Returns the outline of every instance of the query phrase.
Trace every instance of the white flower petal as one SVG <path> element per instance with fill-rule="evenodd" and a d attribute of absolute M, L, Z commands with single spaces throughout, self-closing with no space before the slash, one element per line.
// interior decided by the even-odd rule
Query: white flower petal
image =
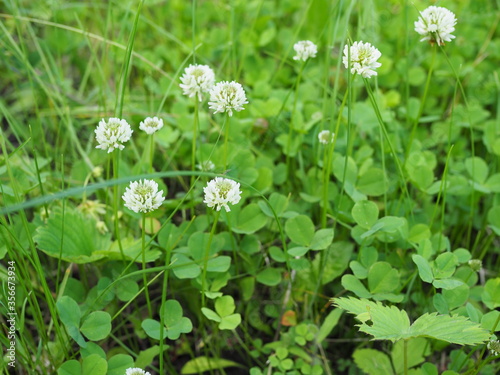
<path fill-rule="evenodd" d="M 155 116 L 156 117 L 150 118 L 152 117 L 147 117 L 144 121 L 140 122 L 139 129 L 144 131 L 148 134 L 150 135 L 161 129 L 163 126 L 163 120 Z"/>
<path fill-rule="evenodd" d="M 372 76 L 377 75 L 376 69 L 382 65 L 377 61 L 381 56 L 380 51 L 369 43 L 364 43 L 360 41 L 358 42 L 354 42 L 350 47 L 346 45 L 344 49 L 343 63 L 346 68 L 350 68 L 351 74 L 358 74 L 365 78 L 369 78 Z M 350 67 L 349 64 L 349 53 L 350 55 Z"/>
<path fill-rule="evenodd" d="M 317 52 L 317 46 L 312 42 L 307 40 L 305 41 L 300 41 L 295 44 L 293 48 L 296 52 L 296 56 L 293 57 L 294 60 L 300 60 L 305 61 L 310 58 L 314 58 L 316 56 Z"/>
<path fill-rule="evenodd" d="M 165 198 L 162 195 L 164 191 L 158 191 L 158 185 L 154 180 L 143 180 L 135 181 L 130 183 L 122 197 L 125 202 L 124 206 L 137 213 L 141 212 L 146 213 L 155 210 L 160 207 Z"/>
<path fill-rule="evenodd" d="M 183 90 L 183 94 L 192 97 L 197 96 L 200 103 L 203 99 L 202 92 L 209 92 L 213 86 L 215 82 L 215 76 L 213 71 L 208 65 L 203 65 L 191 64 L 185 69 L 184 74 L 180 77 L 181 82 L 180 86 Z"/>
<path fill-rule="evenodd" d="M 450 42 L 455 36 L 451 34 L 455 29 L 454 27 L 457 21 L 453 12 L 443 7 L 431 6 L 422 11 L 418 20 L 414 22 L 415 30 L 420 35 L 424 36 L 421 41 L 427 40 L 432 43 L 436 43 L 440 45 L 444 45 L 444 42 Z"/>
<path fill-rule="evenodd" d="M 103 119 L 99 122 L 98 126 L 95 130 L 96 139 L 99 145 L 95 147 L 105 150 L 109 153 L 116 149 L 122 150 L 124 147 L 123 143 L 127 142 L 130 139 L 133 132 L 125 119 L 109 118 L 108 123 Z"/>
<path fill-rule="evenodd" d="M 332 142 L 333 142 L 335 134 L 327 130 L 322 130 L 318 135 L 319 142 L 326 145 L 331 143 Z"/>
<path fill-rule="evenodd" d="M 230 179 L 219 177 L 216 178 L 208 182 L 207 186 L 204 189 L 205 196 L 204 201 L 208 207 L 213 207 L 219 212 L 222 206 L 228 213 L 230 210 L 228 203 L 237 204 L 241 198 L 240 184 Z"/>
<path fill-rule="evenodd" d="M 209 108 L 214 110 L 214 114 L 221 112 L 228 112 L 230 117 L 232 115 L 232 110 L 239 111 L 244 109 L 243 105 L 248 103 L 242 85 L 234 81 L 231 82 L 223 81 L 218 83 L 211 89 L 210 94 Z"/>

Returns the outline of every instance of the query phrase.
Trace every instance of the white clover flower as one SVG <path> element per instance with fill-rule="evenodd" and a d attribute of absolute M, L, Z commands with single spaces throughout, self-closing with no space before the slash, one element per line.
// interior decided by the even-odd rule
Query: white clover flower
<path fill-rule="evenodd" d="M 99 123 L 97 129 L 95 129 L 96 139 L 99 145 L 95 147 L 105 150 L 109 153 L 116 149 L 122 150 L 124 147 L 123 143 L 127 142 L 130 139 L 133 132 L 125 119 L 109 118 L 107 123 L 103 118 Z"/>
<path fill-rule="evenodd" d="M 197 168 L 202 171 L 210 171 L 215 169 L 215 167 L 214 163 L 210 160 L 205 160 L 207 161 L 202 162 L 199 164 L 197 164 Z"/>
<path fill-rule="evenodd" d="M 335 134 L 327 130 L 322 130 L 318 135 L 319 142 L 326 145 L 332 143 L 334 139 Z"/>
<path fill-rule="evenodd" d="M 152 117 L 147 117 L 144 121 L 140 122 L 139 129 L 144 131 L 148 134 L 150 135 L 161 129 L 163 126 L 163 121 L 162 119 L 155 116 L 156 117 L 150 118 Z"/>
<path fill-rule="evenodd" d="M 152 375 L 148 372 L 146 372 L 140 368 L 128 368 L 126 371 L 125 375 Z"/>
<path fill-rule="evenodd" d="M 443 7 L 430 6 L 420 13 L 419 20 L 414 22 L 415 30 L 417 33 L 424 36 L 421 40 L 422 41 L 428 40 L 431 44 L 436 42 L 440 45 L 444 45 L 444 42 L 450 42 L 455 36 L 451 34 L 455 29 L 454 27 L 457 21 L 453 12 Z"/>
<path fill-rule="evenodd" d="M 230 179 L 217 177 L 210 181 L 204 189 L 205 197 L 203 202 L 207 204 L 208 207 L 215 207 L 217 211 L 220 211 L 221 207 L 224 207 L 227 212 L 231 211 L 227 203 L 236 204 L 240 201 L 241 197 L 240 184 Z"/>
<path fill-rule="evenodd" d="M 492 355 L 496 356 L 500 355 L 500 341 L 498 340 L 492 340 L 488 343 L 487 347 L 490 351 Z"/>
<path fill-rule="evenodd" d="M 183 94 L 191 97 L 198 96 L 198 100 L 201 102 L 203 99 L 202 92 L 209 92 L 213 86 L 215 82 L 215 75 L 213 71 L 209 66 L 205 65 L 191 64 L 185 69 L 184 73 L 181 77 L 181 82 L 180 86 L 183 90 Z"/>
<path fill-rule="evenodd" d="M 307 41 L 300 41 L 295 44 L 293 48 L 296 52 L 296 56 L 293 57 L 294 60 L 300 60 L 305 61 L 310 58 L 314 58 L 316 55 L 317 51 L 317 47 L 313 42 L 309 41 L 305 40 Z"/>
<path fill-rule="evenodd" d="M 377 61 L 381 55 L 380 51 L 369 43 L 364 43 L 360 41 L 358 42 L 354 42 L 350 48 L 346 45 L 343 52 L 344 53 L 343 60 L 344 65 L 348 70 L 349 66 L 349 51 L 350 53 L 350 70 L 352 74 L 358 74 L 365 78 L 369 78 L 372 76 L 377 75 L 376 69 L 382 65 Z"/>
<path fill-rule="evenodd" d="M 232 115 L 232 110 L 239 111 L 244 110 L 243 105 L 248 103 L 244 90 L 241 84 L 234 81 L 231 82 L 223 81 L 216 84 L 210 91 L 210 95 L 209 108 L 215 110 L 214 114 L 221 112 L 228 112 L 230 117 Z"/>
<path fill-rule="evenodd" d="M 164 191 L 158 191 L 158 185 L 154 180 L 135 181 L 130 183 L 122 197 L 125 202 L 124 206 L 137 213 L 140 212 L 146 213 L 155 210 L 160 207 L 165 198 L 162 195 Z"/>

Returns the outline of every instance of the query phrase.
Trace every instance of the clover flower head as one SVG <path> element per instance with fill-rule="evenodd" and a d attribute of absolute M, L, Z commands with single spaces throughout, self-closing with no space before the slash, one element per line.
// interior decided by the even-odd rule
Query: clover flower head
<path fill-rule="evenodd" d="M 217 177 L 209 182 L 204 189 L 205 197 L 203 202 L 207 204 L 208 207 L 215 207 L 217 211 L 220 211 L 221 207 L 225 208 L 226 212 L 231 211 L 227 203 L 237 204 L 241 198 L 240 184 L 230 179 Z"/>
<path fill-rule="evenodd" d="M 431 44 L 436 43 L 439 45 L 444 45 L 444 42 L 450 42 L 455 36 L 451 34 L 455 29 L 454 27 L 457 21 L 453 12 L 443 7 L 430 6 L 421 12 L 418 20 L 414 22 L 415 30 L 418 34 L 425 36 L 420 40 L 423 41 L 428 40 Z"/>
<path fill-rule="evenodd" d="M 334 139 L 335 134 L 327 130 L 322 130 L 318 135 L 319 142 L 326 145 L 332 143 Z"/>
<path fill-rule="evenodd" d="M 91 173 L 94 178 L 98 178 L 101 177 L 104 170 L 105 169 L 101 166 L 97 166 L 95 167 L 94 167 Z"/>
<path fill-rule="evenodd" d="M 197 168 L 202 171 L 210 171 L 215 169 L 215 167 L 214 163 L 210 160 L 205 160 L 207 161 L 202 162 L 197 165 Z"/>
<path fill-rule="evenodd" d="M 215 75 L 213 71 L 209 66 L 205 65 L 191 64 L 185 69 L 184 74 L 180 77 L 181 82 L 180 86 L 183 90 L 183 94 L 192 97 L 197 96 L 200 103 L 203 99 L 202 92 L 209 92 L 213 86 L 215 82 Z"/>
<path fill-rule="evenodd" d="M 468 261 L 468 263 L 470 267 L 473 271 L 478 272 L 482 267 L 482 261 L 479 259 L 472 259 Z"/>
<path fill-rule="evenodd" d="M 214 114 L 221 112 L 228 112 L 229 116 L 232 116 L 233 110 L 240 111 L 244 109 L 243 105 L 248 103 L 244 90 L 241 84 L 234 81 L 231 82 L 223 81 L 218 83 L 211 89 L 210 94 L 209 108 L 214 110 Z"/>
<path fill-rule="evenodd" d="M 369 78 L 372 76 L 377 75 L 376 69 L 382 65 L 377 61 L 381 55 L 380 51 L 369 43 L 364 43 L 360 41 L 358 42 L 354 42 L 350 47 L 346 45 L 343 52 L 343 62 L 346 69 L 350 68 L 351 74 L 358 74 L 365 78 Z M 349 53 L 350 55 L 350 66 L 349 63 Z"/>
<path fill-rule="evenodd" d="M 500 355 L 500 341 L 498 340 L 491 340 L 487 345 L 487 347 L 490 351 L 492 355 L 496 356 Z"/>
<path fill-rule="evenodd" d="M 296 43 L 293 47 L 297 55 L 292 58 L 295 60 L 300 60 L 305 61 L 310 58 L 314 58 L 316 56 L 317 52 L 317 46 L 312 42 L 307 40 L 305 41 L 300 41 Z"/>
<path fill-rule="evenodd" d="M 131 137 L 133 131 L 125 119 L 109 118 L 108 123 L 103 119 L 99 122 L 98 126 L 95 130 L 96 139 L 99 145 L 95 147 L 105 150 L 109 153 L 116 149 L 122 150 L 124 147 L 123 143 L 127 142 Z"/>
<path fill-rule="evenodd" d="M 155 116 L 156 117 L 150 118 L 152 117 L 147 117 L 144 121 L 140 122 L 139 129 L 144 131 L 148 134 L 150 135 L 161 129 L 163 126 L 163 121 L 162 119 Z"/>
<path fill-rule="evenodd" d="M 158 184 L 154 181 L 145 179 L 143 180 L 135 181 L 130 183 L 122 197 L 125 202 L 124 206 L 137 213 L 141 212 L 145 213 L 153 211 L 160 207 L 165 198 L 163 196 L 163 191 L 158 191 Z"/>
<path fill-rule="evenodd" d="M 128 368 L 126 371 L 125 375 L 152 375 L 148 372 L 146 372 L 140 368 Z"/>

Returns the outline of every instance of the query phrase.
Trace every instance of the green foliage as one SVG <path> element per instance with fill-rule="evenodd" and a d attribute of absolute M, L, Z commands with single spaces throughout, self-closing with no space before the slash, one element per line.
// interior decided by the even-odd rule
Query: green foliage
<path fill-rule="evenodd" d="M 181 369 L 181 374 L 197 374 L 201 372 L 209 371 L 218 370 L 230 367 L 238 367 L 242 368 L 243 366 L 233 361 L 228 360 L 219 358 L 210 358 L 201 356 L 187 362 Z"/>
<path fill-rule="evenodd" d="M 240 372 L 253 374 L 296 375 L 346 373 L 438 375 L 437 361 L 443 374 L 499 373 L 500 364 L 487 355 L 484 341 L 499 331 L 498 237 L 500 232 L 500 134 L 497 63 L 500 58 L 500 36 L 496 30 L 498 3 L 484 1 L 438 2 L 456 14 L 455 39 L 442 45 L 430 44 L 414 32 L 414 23 L 428 4 L 423 1 L 235 1 L 227 2 L 191 1 L 77 2 L 6 0 L 0 16 L 0 38 L 2 42 L 0 119 L 0 272 L 3 315 L 15 312 L 16 370 L 21 373 L 122 375 L 131 366 L 157 373 Z M 215 73 L 215 80 L 241 82 L 248 102 L 229 116 L 209 108 L 210 92 L 201 92 L 201 99 L 184 95 L 180 78 L 190 64 L 208 65 Z M 155 179 L 166 199 L 158 209 L 144 215 L 125 208 L 122 196 L 130 181 Z M 342 62 L 345 45 L 361 39 L 381 51 L 377 75 L 366 79 L 347 70 Z M 112 116 L 125 119 L 134 131 L 122 149 L 108 153 L 96 148 L 96 125 Z M 216 175 L 240 183 L 241 199 L 227 212 L 206 207 L 205 187 Z M 309 39 L 318 46 L 317 56 L 304 62 L 293 58 L 295 42 Z M 359 318 L 358 329 L 376 339 L 395 343 L 356 341 L 353 320 L 341 318 L 345 308 Z M 147 115 L 161 118 L 165 126 L 152 136 L 138 128 Z M 336 133 L 331 144 L 320 143 L 318 136 L 324 129 Z M 335 300 L 339 308 L 328 311 L 327 296 L 357 296 Z M 0 335 L 3 344 L 10 342 L 8 327 Z M 13 372 L 5 360 L 0 372 Z"/>
<path fill-rule="evenodd" d="M 208 308 L 202 307 L 201 310 L 204 315 L 209 319 L 219 323 L 218 325 L 219 329 L 224 330 L 234 330 L 241 322 L 241 315 L 238 313 L 234 313 L 236 308 L 235 303 L 233 297 L 229 296 L 223 296 L 215 299 L 215 311 Z"/>
<path fill-rule="evenodd" d="M 334 305 L 346 310 L 350 313 L 356 315 L 356 318 L 360 321 L 359 330 L 373 336 L 375 340 L 389 340 L 393 342 L 403 339 L 406 340 L 419 337 L 427 337 L 452 343 L 463 345 L 475 345 L 489 339 L 489 333 L 477 324 L 472 322 L 466 318 L 461 316 L 438 315 L 437 313 L 427 313 L 421 316 L 411 324 L 408 316 L 406 312 L 398 309 L 394 306 L 385 306 L 378 302 L 372 302 L 368 300 L 349 297 L 350 298 L 334 298 L 332 301 Z"/>
<path fill-rule="evenodd" d="M 82 334 L 88 339 L 92 341 L 98 341 L 107 337 L 111 331 L 111 316 L 106 311 L 93 311 L 82 319 L 82 316 L 80 308 L 76 302 L 71 298 L 67 296 L 62 296 L 57 303 L 57 307 L 59 314 L 61 320 L 65 326 L 69 334 L 81 347 L 85 348 L 87 344 Z"/>
<path fill-rule="evenodd" d="M 190 319 L 183 316 L 183 310 L 179 302 L 175 300 L 167 300 L 159 311 L 163 319 L 164 326 L 162 327 L 159 321 L 152 319 L 145 319 L 141 325 L 148 336 L 154 339 L 158 340 L 167 338 L 171 340 L 176 340 L 180 337 L 181 333 L 188 333 L 192 331 L 193 327 Z"/>
<path fill-rule="evenodd" d="M 40 226 L 37 230 L 37 234 L 34 238 L 41 250 L 51 256 L 75 263 L 87 263 L 102 259 L 105 255 L 102 253 L 111 246 L 110 235 L 101 235 L 96 229 L 94 220 L 90 220 L 74 209 L 67 208 L 63 211 L 58 209 L 50 217 L 45 226 Z"/>

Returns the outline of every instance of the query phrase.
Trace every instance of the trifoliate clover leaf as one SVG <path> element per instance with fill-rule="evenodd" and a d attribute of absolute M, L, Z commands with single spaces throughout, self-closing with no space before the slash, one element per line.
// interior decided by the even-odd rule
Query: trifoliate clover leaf
<path fill-rule="evenodd" d="M 143 321 L 141 325 L 147 335 L 159 341 L 160 337 L 167 338 L 171 340 L 175 340 L 179 338 L 181 333 L 187 333 L 191 332 L 193 328 L 192 323 L 189 318 L 183 316 L 183 311 L 181 306 L 177 300 L 167 300 L 160 310 L 160 312 L 163 316 L 163 321 L 164 325 L 162 335 L 161 332 L 162 328 L 160 322 L 152 319 L 147 319 Z"/>
<path fill-rule="evenodd" d="M 236 328 L 241 322 L 241 315 L 238 313 L 234 314 L 235 309 L 235 305 L 233 297 L 229 296 L 223 296 L 216 299 L 215 304 L 215 311 L 205 307 L 201 309 L 203 314 L 209 319 L 219 323 L 219 329 L 224 330 L 232 330 Z"/>

